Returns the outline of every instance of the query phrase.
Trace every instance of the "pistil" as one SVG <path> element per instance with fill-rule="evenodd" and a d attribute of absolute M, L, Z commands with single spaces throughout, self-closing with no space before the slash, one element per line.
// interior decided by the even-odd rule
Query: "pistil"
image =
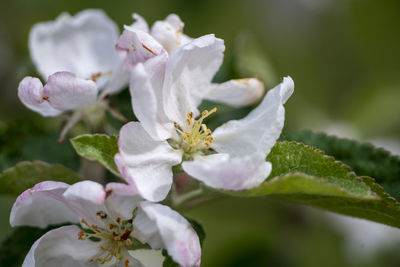
<path fill-rule="evenodd" d="M 183 149 L 184 153 L 189 156 L 200 151 L 209 149 L 212 142 L 213 142 L 213 138 L 211 135 L 211 130 L 207 128 L 206 124 L 203 123 L 203 120 L 216 111 L 218 109 L 214 108 L 210 111 L 204 110 L 202 113 L 200 118 L 194 121 L 194 114 L 191 112 L 188 113 L 186 119 L 186 124 L 183 128 L 181 125 L 175 124 L 175 127 L 181 139 L 178 143 L 179 148 Z"/>
<path fill-rule="evenodd" d="M 91 225 L 84 219 L 81 220 L 82 224 L 86 226 L 85 231 L 81 230 L 78 234 L 78 240 L 96 239 L 100 239 L 102 243 L 98 244 L 99 252 L 95 257 L 89 259 L 90 263 L 96 261 L 101 264 L 111 261 L 114 257 L 118 260 L 123 260 L 126 248 L 133 243 L 129 236 L 133 230 L 133 226 L 132 222 L 135 216 L 135 213 L 132 218 L 128 220 L 123 220 L 119 217 L 113 218 L 103 211 L 99 211 L 95 214 L 100 217 L 104 224 L 104 228 L 97 225 Z M 129 261 L 125 260 L 125 265 L 129 267 Z"/>

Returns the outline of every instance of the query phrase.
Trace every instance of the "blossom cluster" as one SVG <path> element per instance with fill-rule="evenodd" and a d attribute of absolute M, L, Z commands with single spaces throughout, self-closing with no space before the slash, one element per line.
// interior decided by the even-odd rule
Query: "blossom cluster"
<path fill-rule="evenodd" d="M 19 98 L 26 107 L 45 116 L 56 116 L 68 111 L 75 114 L 62 132 L 64 136 L 86 110 L 101 102 L 107 107 L 107 97 L 129 86 L 133 111 L 138 121 L 129 122 L 120 129 L 117 153 L 114 160 L 125 183 L 110 183 L 104 186 L 96 182 L 87 180 L 72 185 L 51 181 L 42 182 L 27 190 L 18 197 L 11 212 L 10 223 L 14 226 L 26 225 L 41 227 L 64 223 L 72 223 L 48 232 L 35 242 L 25 259 L 23 266 L 96 266 L 104 264 L 114 264 L 118 266 L 143 266 L 128 252 L 137 249 L 165 249 L 171 258 L 181 266 L 200 266 L 201 251 L 199 238 L 189 222 L 181 215 L 167 206 L 157 203 L 164 200 L 170 192 L 173 182 L 173 167 L 178 166 L 191 177 L 211 188 L 229 190 L 243 190 L 258 186 L 268 177 L 272 169 L 271 163 L 265 159 L 281 133 L 284 123 L 284 105 L 293 92 L 294 84 L 290 77 L 285 77 L 282 82 L 264 95 L 264 84 L 256 78 L 235 79 L 220 84 L 212 82 L 223 61 L 224 41 L 211 34 L 195 38 L 183 34 L 184 24 L 177 15 L 171 14 L 165 20 L 157 21 L 150 27 L 144 19 L 137 14 L 132 15 L 135 21 L 132 25 L 125 26 L 121 36 L 115 23 L 99 10 L 86 10 L 72 17 L 68 14 L 62 14 L 54 21 L 36 24 L 31 30 L 29 44 L 32 59 L 45 83 L 34 77 L 25 77 L 20 83 L 18 90 Z M 212 131 L 205 123 L 206 119 L 219 111 L 215 108 L 208 110 L 199 110 L 199 106 L 204 99 L 236 107 L 262 102 L 243 119 L 229 121 Z"/>

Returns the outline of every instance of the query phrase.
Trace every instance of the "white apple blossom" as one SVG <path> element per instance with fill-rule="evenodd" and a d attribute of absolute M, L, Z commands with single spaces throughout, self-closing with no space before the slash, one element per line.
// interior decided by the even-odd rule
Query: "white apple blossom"
<path fill-rule="evenodd" d="M 156 64 L 160 65 L 170 61 L 170 65 L 175 64 L 175 60 L 182 56 L 182 51 L 191 47 L 196 47 L 196 49 L 203 49 L 199 46 L 202 41 L 195 39 L 189 37 L 183 33 L 184 24 L 178 16 L 174 14 L 170 14 L 164 21 L 156 21 L 150 29 L 145 20 L 137 14 L 133 14 L 133 18 L 137 21 L 130 26 L 126 26 L 117 45 L 117 49 L 127 53 L 125 60 L 127 66 L 135 67 L 137 63 L 143 63 L 156 56 L 161 58 Z M 212 60 L 213 64 L 210 64 L 210 68 L 205 79 L 202 79 L 203 94 L 198 98 L 221 102 L 236 107 L 246 106 L 257 102 L 262 96 L 264 92 L 264 87 L 262 82 L 255 78 L 239 79 L 231 80 L 221 84 L 212 83 L 212 79 L 222 63 L 224 48 L 223 41 L 212 36 L 208 35 L 202 39 L 216 42 L 212 49 L 216 49 L 213 54 L 216 58 Z M 191 68 L 198 68 L 195 64 L 191 64 Z"/>
<path fill-rule="evenodd" d="M 229 122 L 216 129 L 213 134 L 202 121 L 216 110 L 199 112 L 197 107 L 205 96 L 213 96 L 216 90 L 210 87 L 210 81 L 222 62 L 223 42 L 212 35 L 207 35 L 194 40 L 180 47 L 173 52 L 167 61 L 166 54 L 149 59 L 144 63 L 140 63 L 133 69 L 130 86 L 133 109 L 140 122 L 132 122 L 124 125 L 120 132 L 119 141 L 119 151 L 115 157 L 115 161 L 122 175 L 128 183 L 135 187 L 141 196 L 148 200 L 159 201 L 165 198 L 172 185 L 172 166 L 180 164 L 183 158 L 182 168 L 186 173 L 212 187 L 233 190 L 240 190 L 256 186 L 267 178 L 271 170 L 271 164 L 264 159 L 281 133 L 284 123 L 284 104 L 293 92 L 294 84 L 290 77 L 285 78 L 281 84 L 268 92 L 261 104 L 243 119 Z M 226 96 L 238 102 L 241 97 L 248 97 L 238 94 L 234 94 L 235 90 L 226 85 Z M 233 96 L 228 95 L 231 88 Z M 200 116 L 197 120 L 193 119 Z"/>
<path fill-rule="evenodd" d="M 54 21 L 38 23 L 31 28 L 29 39 L 29 48 L 33 62 L 44 80 L 48 83 L 44 86 L 38 78 L 26 77 L 21 81 L 18 90 L 18 94 L 22 102 L 29 108 L 45 116 L 56 116 L 65 111 L 87 106 L 96 101 L 99 91 L 103 89 L 108 94 L 116 92 L 128 84 L 129 78 L 129 72 L 124 65 L 123 60 L 124 55 L 116 50 L 115 46 L 119 36 L 118 26 L 101 10 L 90 9 L 81 12 L 72 17 L 68 13 L 63 13 Z"/>
<path fill-rule="evenodd" d="M 76 225 L 65 226 L 49 231 L 34 243 L 24 261 L 23 267 L 39 267 L 100 266 L 111 263 L 116 266 L 126 267 L 131 266 L 137 267 L 143 265 L 131 256 L 128 251 L 148 244 L 152 249 L 165 249 L 174 261 L 185 267 L 200 265 L 201 250 L 198 236 L 187 220 L 177 213 L 166 206 L 142 200 L 139 196 L 135 194 L 134 189 L 124 184 L 112 183 L 107 185 L 105 190 L 102 185 L 92 181 L 84 181 L 71 185 L 59 182 L 47 181 L 38 184 L 22 193 L 17 199 L 13 206 L 10 217 L 10 222 L 12 226 L 26 225 L 30 226 L 45 227 L 49 225 L 70 222 Z"/>

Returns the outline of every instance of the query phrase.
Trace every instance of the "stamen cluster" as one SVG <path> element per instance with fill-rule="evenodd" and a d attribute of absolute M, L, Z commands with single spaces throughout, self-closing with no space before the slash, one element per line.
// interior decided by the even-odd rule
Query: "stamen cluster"
<path fill-rule="evenodd" d="M 218 109 L 214 108 L 210 111 L 204 110 L 202 113 L 200 118 L 194 121 L 194 116 L 193 112 L 187 113 L 186 123 L 185 127 L 181 127 L 180 125 L 175 123 L 174 125 L 180 138 L 179 148 L 183 149 L 183 150 L 186 155 L 190 155 L 205 149 L 209 149 L 211 144 L 214 140 L 211 134 L 211 130 L 207 128 L 206 124 L 203 124 L 203 120 L 216 111 Z"/>
<path fill-rule="evenodd" d="M 132 240 L 130 239 L 130 235 L 133 230 L 133 223 L 132 225 L 133 218 L 128 220 L 123 220 L 119 217 L 113 218 L 103 211 L 99 211 L 95 214 L 100 217 L 104 224 L 105 228 L 94 225 L 89 225 L 87 221 L 83 219 L 80 221 L 87 226 L 87 229 L 83 230 L 78 233 L 78 240 L 95 239 L 100 239 L 100 243 L 98 247 L 100 251 L 95 257 L 89 258 L 90 263 L 96 261 L 101 264 L 111 261 L 115 257 L 119 260 L 123 260 L 125 251 L 129 246 L 133 244 Z M 128 267 L 129 265 L 129 260 L 125 260 L 124 264 Z"/>

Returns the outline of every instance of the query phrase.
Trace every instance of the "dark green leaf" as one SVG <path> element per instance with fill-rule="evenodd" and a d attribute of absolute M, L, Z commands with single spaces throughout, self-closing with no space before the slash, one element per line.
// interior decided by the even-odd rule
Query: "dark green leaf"
<path fill-rule="evenodd" d="M 80 181 L 81 179 L 75 172 L 59 164 L 50 164 L 40 161 L 35 161 L 31 162 L 21 162 L 13 167 L 7 169 L 0 174 L 0 194 L 18 195 L 27 189 L 32 187 L 36 184 L 43 181 L 50 180 L 63 182 L 71 184 Z"/>
<path fill-rule="evenodd" d="M 319 207 L 345 214 L 382 223 L 400 228 L 400 205 L 396 200 L 385 193 L 382 187 L 375 183 L 372 178 L 356 176 L 347 166 L 331 157 L 324 155 L 323 152 L 311 147 L 301 144 L 293 142 L 277 142 L 266 159 L 272 163 L 273 169 L 271 175 L 263 184 L 256 188 L 239 192 L 229 192 L 230 194 L 238 196 L 264 196 L 268 195 Z"/>
<path fill-rule="evenodd" d="M 379 184 L 382 185 L 387 192 L 398 200 L 400 200 L 400 157 L 392 155 L 387 151 L 383 149 L 374 147 L 373 145 L 366 143 L 362 143 L 352 140 L 340 138 L 333 136 L 329 136 L 323 133 L 314 133 L 310 131 L 302 131 L 284 136 L 280 139 L 290 140 L 304 143 L 304 144 L 316 147 L 322 150 L 328 155 L 330 155 L 350 166 L 354 172 L 361 176 L 367 176 L 374 177 Z"/>
<path fill-rule="evenodd" d="M 88 134 L 84 135 L 80 135 L 70 140 L 77 153 L 81 156 L 90 160 L 94 160 L 98 161 L 114 174 L 118 176 L 120 175 L 116 165 L 114 161 L 114 156 L 118 151 L 118 136 L 109 136 L 102 134 L 95 134 L 93 135 Z"/>

